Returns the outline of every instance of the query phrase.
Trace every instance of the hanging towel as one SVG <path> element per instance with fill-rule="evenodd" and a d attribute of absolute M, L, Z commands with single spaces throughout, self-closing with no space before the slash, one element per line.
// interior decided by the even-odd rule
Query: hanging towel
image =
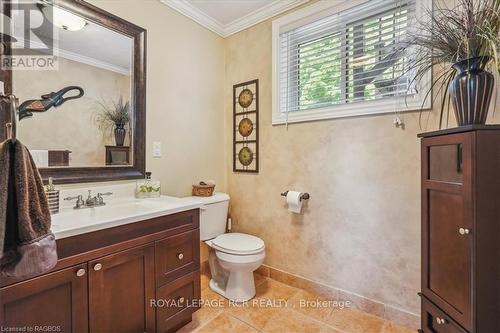
<path fill-rule="evenodd" d="M 51 219 L 48 204 L 40 175 L 32 158 L 27 148 L 17 140 L 13 143 L 10 139 L 0 144 L 0 247 L 0 274 L 15 278 L 25 278 L 41 274 L 53 268 L 57 262 L 57 255 L 55 238 L 50 229 Z"/>

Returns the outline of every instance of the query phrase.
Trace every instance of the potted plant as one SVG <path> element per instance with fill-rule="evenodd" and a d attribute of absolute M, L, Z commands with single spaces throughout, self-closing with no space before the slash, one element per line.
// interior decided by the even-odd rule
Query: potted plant
<path fill-rule="evenodd" d="M 115 140 L 117 146 L 123 146 L 126 134 L 126 127 L 129 123 L 130 119 L 130 106 L 129 102 L 124 102 L 122 96 L 120 96 L 117 102 L 112 102 L 112 106 L 108 106 L 105 102 L 99 102 L 100 108 L 99 112 L 97 114 L 96 119 L 99 129 L 105 133 L 109 133 L 112 130 L 114 134 Z"/>
<path fill-rule="evenodd" d="M 407 47 L 415 47 L 414 60 L 410 62 L 409 69 L 416 71 L 415 81 L 419 80 L 436 65 L 441 65 L 444 70 L 434 77 L 427 93 L 428 99 L 433 88 L 437 88 L 437 93 L 444 91 L 446 97 L 442 101 L 441 106 L 439 127 L 441 128 L 446 105 L 449 114 L 450 99 L 454 108 L 456 120 L 459 126 L 475 124 L 485 124 L 495 85 L 495 77 L 498 77 L 500 44 L 499 34 L 500 30 L 500 0 L 458 0 L 457 6 L 449 8 L 436 4 L 434 9 L 428 11 L 432 22 L 418 22 L 415 31 L 410 38 Z"/>

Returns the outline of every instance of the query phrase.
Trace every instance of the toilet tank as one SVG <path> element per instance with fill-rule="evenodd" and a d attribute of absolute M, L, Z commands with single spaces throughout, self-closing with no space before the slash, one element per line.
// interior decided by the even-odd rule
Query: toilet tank
<path fill-rule="evenodd" d="M 227 218 L 228 214 L 229 200 L 230 198 L 228 194 L 218 192 L 209 197 L 192 197 L 193 200 L 200 201 L 203 205 L 200 209 L 200 241 L 208 240 L 216 237 L 226 232 Z"/>

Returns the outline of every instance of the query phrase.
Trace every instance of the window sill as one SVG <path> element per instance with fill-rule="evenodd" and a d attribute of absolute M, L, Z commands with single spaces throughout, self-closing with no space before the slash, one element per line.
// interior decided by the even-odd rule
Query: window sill
<path fill-rule="evenodd" d="M 426 103 L 422 106 L 422 97 L 417 94 L 411 97 L 407 97 L 405 102 L 405 97 L 360 102 L 348 104 L 336 105 L 329 107 L 308 110 L 288 112 L 288 122 L 285 114 L 277 110 L 276 104 L 273 109 L 272 121 L 272 125 L 280 125 L 288 123 L 295 123 L 322 120 L 357 116 L 393 113 L 396 112 L 407 112 L 423 110 L 427 110 L 432 108 L 432 96 L 428 96 Z"/>

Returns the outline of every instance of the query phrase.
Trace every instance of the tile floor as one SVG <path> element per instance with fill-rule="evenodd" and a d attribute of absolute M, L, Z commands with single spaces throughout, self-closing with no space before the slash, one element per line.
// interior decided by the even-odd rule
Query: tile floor
<path fill-rule="evenodd" d="M 193 316 L 193 321 L 182 328 L 177 332 L 215 333 L 252 332 L 287 333 L 338 332 L 351 333 L 409 333 L 414 331 L 408 328 L 400 326 L 377 317 L 329 300 L 306 291 L 283 284 L 261 275 L 255 274 L 257 294 L 255 298 L 246 304 L 234 304 L 212 291 L 208 286 L 210 277 L 206 275 L 201 275 L 202 298 L 204 305 Z"/>

